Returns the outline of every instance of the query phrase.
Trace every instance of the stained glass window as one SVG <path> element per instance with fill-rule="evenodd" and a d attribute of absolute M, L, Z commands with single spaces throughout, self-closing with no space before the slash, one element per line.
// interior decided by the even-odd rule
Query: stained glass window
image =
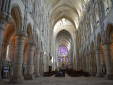
<path fill-rule="evenodd" d="M 66 56 L 68 52 L 67 48 L 64 46 L 60 46 L 58 50 L 59 55 L 62 56 Z"/>

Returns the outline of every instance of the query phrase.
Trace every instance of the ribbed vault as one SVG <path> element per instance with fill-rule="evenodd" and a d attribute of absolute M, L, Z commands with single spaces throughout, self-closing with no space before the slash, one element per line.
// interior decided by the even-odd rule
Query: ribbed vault
<path fill-rule="evenodd" d="M 52 21 L 52 26 L 54 26 L 58 20 L 62 18 L 63 17 L 68 18 L 75 26 L 77 28 L 79 24 L 82 14 L 83 16 L 83 11 L 85 7 L 85 6 L 89 0 L 48 0 L 48 4 L 49 4 L 51 9 L 50 12 L 50 17 Z"/>

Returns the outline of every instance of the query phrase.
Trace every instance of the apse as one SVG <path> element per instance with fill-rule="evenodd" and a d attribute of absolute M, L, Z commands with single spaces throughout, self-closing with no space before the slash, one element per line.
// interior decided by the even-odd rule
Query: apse
<path fill-rule="evenodd" d="M 72 67 L 73 50 L 74 47 L 73 42 L 74 42 L 72 38 L 74 34 L 75 30 L 75 28 L 73 24 L 69 19 L 64 16 L 65 17 L 63 17 L 57 21 L 55 25 L 54 24 L 53 35 L 53 39 L 54 43 L 53 48 L 54 49 L 53 54 L 54 59 L 53 57 L 53 63 L 55 67 L 54 69 L 59 68 L 57 69 L 62 68 Z M 57 67 L 56 65 L 57 62 Z"/>
<path fill-rule="evenodd" d="M 59 32 L 56 38 L 56 53 L 57 61 L 57 65 L 59 69 L 66 69 L 70 67 L 71 66 L 72 58 L 71 56 L 73 55 L 71 55 L 73 50 L 72 49 L 72 41 L 71 36 L 69 32 L 65 30 L 63 30 Z"/>

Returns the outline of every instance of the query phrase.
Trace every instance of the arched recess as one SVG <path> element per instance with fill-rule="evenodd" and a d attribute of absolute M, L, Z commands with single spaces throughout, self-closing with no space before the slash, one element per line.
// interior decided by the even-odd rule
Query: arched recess
<path fill-rule="evenodd" d="M 29 40 L 32 40 L 33 38 L 32 28 L 30 24 L 28 24 L 27 29 L 27 35 Z"/>
<path fill-rule="evenodd" d="M 100 33 L 99 33 L 97 37 L 97 47 L 100 51 L 100 60 L 101 68 L 101 72 L 102 74 L 106 74 L 106 70 L 105 61 L 105 56 L 104 49 L 104 45 L 102 45 L 102 41 Z"/>
<path fill-rule="evenodd" d="M 54 29 L 53 29 L 53 37 L 51 42 L 52 42 L 52 45 L 51 46 L 52 46 L 52 49 L 51 49 L 51 55 L 52 55 L 52 58 L 55 55 L 55 52 L 54 49 L 55 49 L 56 38 L 59 32 L 63 31 L 64 30 L 70 33 L 69 34 L 71 35 L 72 41 L 73 42 L 73 48 L 72 48 L 74 52 L 74 53 L 72 52 L 72 55 L 74 57 L 76 56 L 76 52 L 75 52 L 76 49 L 75 49 L 75 41 L 76 39 L 75 39 L 76 37 L 74 37 L 75 36 L 75 28 L 72 22 L 70 21 L 70 18 L 68 18 L 66 16 L 61 16 L 59 17 L 58 21 L 56 21 L 55 25 L 54 25 Z M 63 24 L 63 19 L 65 19 L 68 24 L 68 25 L 66 24 L 65 25 L 60 25 L 61 26 L 61 28 L 59 27 L 59 24 L 57 28 L 57 23 L 59 23 L 61 20 Z M 73 58 L 73 61 L 76 60 Z M 66 27 L 66 26 L 68 26 Z M 72 26 L 70 27 L 70 26 Z M 62 27 L 64 27 L 62 28 Z M 58 29 L 57 29 L 58 28 Z M 53 50 L 52 50 L 53 49 Z M 73 64 L 74 65 L 74 64 Z M 73 67 L 74 67 L 74 66 Z"/>
<path fill-rule="evenodd" d="M 40 52 L 39 52 L 40 46 L 39 46 L 39 36 L 38 33 L 36 34 L 36 39 L 35 42 L 38 42 L 36 43 L 36 48 L 34 49 L 34 65 L 37 65 L 37 62 L 39 64 L 39 61 L 38 60 L 40 60 L 38 59 L 39 56 L 38 55 L 39 55 Z M 37 69 L 36 67 L 35 69 Z M 38 57 L 37 57 L 38 56 Z M 38 59 L 38 60 L 37 59 Z"/>
<path fill-rule="evenodd" d="M 18 7 L 19 6 L 14 6 L 11 10 L 11 15 L 16 25 L 16 32 L 20 32 L 22 29 L 22 20 L 21 13 Z"/>
<path fill-rule="evenodd" d="M 110 55 L 111 59 L 110 57 L 111 63 L 111 69 L 113 74 L 113 24 L 109 24 L 107 25 L 106 34 L 107 39 L 110 43 Z"/>
<path fill-rule="evenodd" d="M 24 64 L 27 64 L 28 51 L 29 47 L 28 49 L 28 42 L 27 44 L 28 40 L 31 41 L 32 41 L 33 38 L 31 25 L 29 23 L 27 26 L 27 37 L 25 38 L 24 45 L 24 62 L 23 60 Z"/>
<path fill-rule="evenodd" d="M 22 29 L 22 27 L 21 29 L 22 25 L 21 22 L 22 24 L 21 14 L 19 10 L 19 7 L 18 6 L 14 6 L 11 10 L 11 12 L 12 22 L 5 25 L 5 29 L 3 38 L 2 47 L 3 51 L 2 49 L 1 55 L 0 53 L 3 62 L 8 61 L 9 61 L 13 62 L 14 58 L 15 48 L 16 48 L 15 44 L 16 40 L 16 36 L 15 33 Z"/>
<path fill-rule="evenodd" d="M 56 45 L 56 49 L 61 50 L 58 48 L 65 48 L 65 51 L 67 49 L 66 53 L 67 51 L 67 55 L 64 56 L 56 54 L 59 55 L 55 57 L 59 58 L 57 57 L 63 57 L 63 58 L 68 60 L 66 61 L 64 60 L 65 64 L 64 63 L 65 67 L 65 68 L 72 69 L 73 65 L 72 67 L 73 61 L 73 52 L 74 48 L 73 45 L 74 47 L 72 37 L 70 33 L 66 30 L 62 29 L 64 30 L 59 31 L 57 34 L 55 41 Z M 71 62 L 67 62 L 69 59 L 70 61 Z M 64 53 L 64 50 L 63 51 Z M 56 52 L 57 54 L 57 51 Z M 59 51 L 58 50 L 58 52 L 59 52 Z M 66 68 L 66 66 L 67 66 L 67 67 Z"/>
<path fill-rule="evenodd" d="M 91 69 L 92 67 L 91 71 L 93 74 L 94 76 L 96 73 L 96 58 L 95 45 L 93 41 L 92 40 L 90 51 L 91 49 L 90 53 L 91 51 L 91 57 L 90 59 Z"/>
<path fill-rule="evenodd" d="M 34 51 L 34 56 L 33 54 L 34 58 L 33 59 L 34 63 L 33 61 L 34 65 L 36 65 L 36 61 L 37 63 L 36 58 L 37 54 L 36 53 L 38 52 L 35 52 L 39 49 L 35 48 Z"/>

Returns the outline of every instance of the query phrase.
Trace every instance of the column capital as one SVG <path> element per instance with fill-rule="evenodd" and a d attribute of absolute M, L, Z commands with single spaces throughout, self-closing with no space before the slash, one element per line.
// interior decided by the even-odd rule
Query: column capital
<path fill-rule="evenodd" d="M 21 36 L 25 37 L 25 32 L 16 32 L 15 35 L 17 36 Z"/>
<path fill-rule="evenodd" d="M 108 44 L 108 45 L 112 43 L 113 42 L 106 40 L 108 41 L 104 41 L 104 45 L 107 44 Z"/>
<path fill-rule="evenodd" d="M 34 40 L 29 40 L 28 39 L 27 44 L 31 46 L 36 46 L 36 44 L 32 41 Z"/>
<path fill-rule="evenodd" d="M 96 49 L 96 51 L 100 51 L 101 50 L 98 46 Z"/>
<path fill-rule="evenodd" d="M 9 43 L 6 39 L 6 42 L 4 39 L 3 44 L 8 45 Z"/>

